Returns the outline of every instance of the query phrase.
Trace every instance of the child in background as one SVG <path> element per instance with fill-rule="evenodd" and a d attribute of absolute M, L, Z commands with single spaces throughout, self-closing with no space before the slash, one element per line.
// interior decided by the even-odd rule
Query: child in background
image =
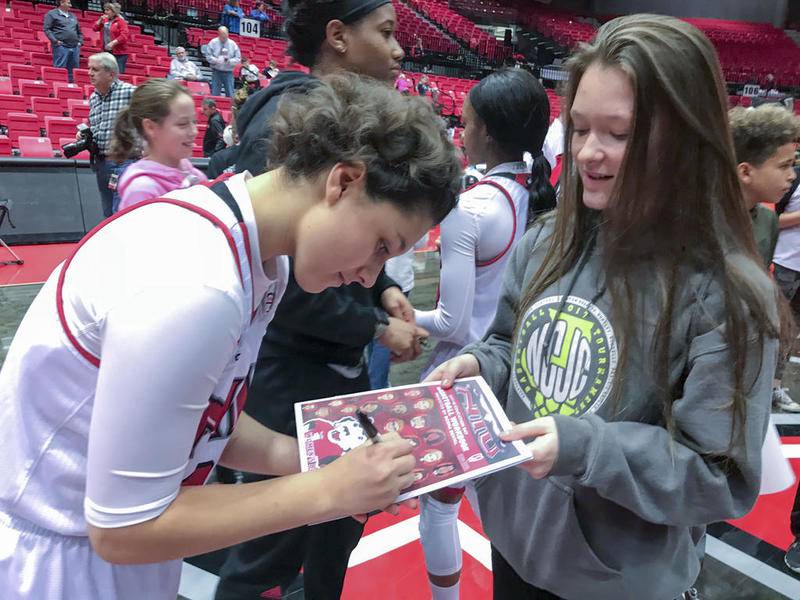
<path fill-rule="evenodd" d="M 780 248 L 776 248 L 779 238 L 779 219 L 775 212 L 760 203 L 777 203 L 789 190 L 796 177 L 794 167 L 795 140 L 800 132 L 800 124 L 795 116 L 779 104 L 766 104 L 756 108 L 737 107 L 728 112 L 736 154 L 737 172 L 746 205 L 752 219 L 754 236 L 760 254 L 767 269 L 772 263 L 775 254 L 779 258 L 774 269 L 775 280 L 787 299 L 791 300 L 800 285 L 800 280 L 795 272 L 778 263 L 784 262 L 791 263 L 791 258 L 799 251 L 790 236 L 785 236 Z M 790 412 L 800 412 L 800 404 L 793 400 L 781 383 L 783 364 L 778 364 L 772 398 L 773 409 Z M 782 217 L 785 228 L 798 220 L 788 214 Z"/>
<path fill-rule="evenodd" d="M 164 79 L 151 79 L 137 87 L 132 96 L 130 104 L 119 112 L 112 140 L 110 153 L 114 160 L 121 161 L 131 157 L 138 145 L 138 139 L 146 141 L 146 156 L 126 168 L 118 181 L 117 190 L 120 199 L 117 210 L 122 210 L 138 202 L 160 196 L 172 190 L 185 188 L 207 180 L 206 176 L 189 162 L 197 132 L 197 123 L 194 103 L 190 92 L 178 82 Z"/>

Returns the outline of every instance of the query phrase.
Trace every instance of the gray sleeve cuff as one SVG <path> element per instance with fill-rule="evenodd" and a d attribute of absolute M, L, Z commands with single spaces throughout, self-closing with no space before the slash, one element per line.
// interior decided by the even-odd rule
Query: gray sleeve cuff
<path fill-rule="evenodd" d="M 589 455 L 590 443 L 594 434 L 592 423 L 585 419 L 561 415 L 554 415 L 558 436 L 558 457 L 550 474 L 556 476 L 568 476 L 583 477 L 588 469 L 587 460 Z"/>

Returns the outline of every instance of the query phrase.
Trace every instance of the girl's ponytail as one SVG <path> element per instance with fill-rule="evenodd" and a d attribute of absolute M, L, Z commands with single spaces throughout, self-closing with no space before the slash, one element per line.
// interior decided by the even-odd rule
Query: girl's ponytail
<path fill-rule="evenodd" d="M 555 209 L 557 204 L 556 197 L 556 192 L 550 182 L 551 170 L 550 165 L 540 149 L 535 149 L 532 153 L 533 158 L 531 172 L 528 189 L 529 193 L 528 214 L 528 223 L 529 225 L 542 214 L 549 212 Z"/>
<path fill-rule="evenodd" d="M 139 138 L 132 120 L 130 107 L 126 106 L 118 112 L 111 141 L 109 147 L 109 157 L 113 160 L 118 162 L 138 158 L 140 153 L 140 147 Z"/>

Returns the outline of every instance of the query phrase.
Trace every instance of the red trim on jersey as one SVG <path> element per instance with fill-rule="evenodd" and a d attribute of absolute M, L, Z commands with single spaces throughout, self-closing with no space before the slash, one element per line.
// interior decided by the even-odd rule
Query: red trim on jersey
<path fill-rule="evenodd" d="M 63 288 L 67 270 L 76 254 L 86 242 L 108 224 L 131 211 L 147 205 L 158 203 L 172 204 L 189 210 L 207 219 L 222 231 L 234 256 L 240 280 L 244 286 L 241 262 L 235 241 L 229 228 L 216 216 L 202 208 L 184 201 L 166 198 L 157 198 L 136 204 L 116 213 L 93 228 L 77 245 L 64 262 L 57 282 L 56 297 L 57 310 L 62 327 L 69 341 L 81 355 L 91 364 L 98 368 L 101 360 L 80 344 L 69 328 L 66 318 L 63 302 Z M 239 223 L 245 228 L 244 224 Z"/>
<path fill-rule="evenodd" d="M 498 182 L 488 179 L 483 179 L 468 188 L 464 192 L 471 190 L 480 185 L 490 185 L 500 190 L 508 202 L 511 209 L 513 221 L 513 228 L 511 236 L 506 246 L 500 254 L 489 260 L 485 261 L 476 261 L 476 267 L 486 267 L 500 260 L 509 250 L 513 244 L 516 235 L 517 225 L 516 207 L 508 191 Z"/>
<path fill-rule="evenodd" d="M 550 181 L 551 185 L 554 187 L 558 184 L 563 165 L 563 155 L 558 155 L 556 158 L 556 164 L 551 172 Z"/>

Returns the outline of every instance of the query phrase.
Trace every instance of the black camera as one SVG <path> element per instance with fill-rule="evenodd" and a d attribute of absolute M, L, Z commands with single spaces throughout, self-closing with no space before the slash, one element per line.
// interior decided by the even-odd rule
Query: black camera
<path fill-rule="evenodd" d="M 72 158 L 84 150 L 88 150 L 92 155 L 96 154 L 95 149 L 95 145 L 92 131 L 86 124 L 80 124 L 78 127 L 78 132 L 81 137 L 74 142 L 66 144 L 62 147 L 62 151 L 64 158 Z"/>

